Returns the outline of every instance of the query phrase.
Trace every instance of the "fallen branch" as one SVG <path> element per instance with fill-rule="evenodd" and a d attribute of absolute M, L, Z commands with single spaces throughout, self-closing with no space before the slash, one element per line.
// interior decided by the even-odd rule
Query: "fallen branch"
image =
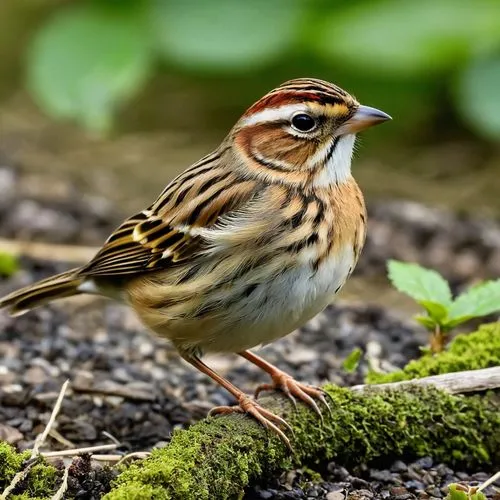
<path fill-rule="evenodd" d="M 126 498 L 149 499 L 219 499 L 238 498 L 251 481 L 259 480 L 264 475 L 277 474 L 295 464 L 301 466 L 333 459 L 347 466 L 377 460 L 389 460 L 402 455 L 408 458 L 429 455 L 439 461 L 473 467 L 486 464 L 490 467 L 500 464 L 500 415 L 498 398 L 492 393 L 482 396 L 458 396 L 419 382 L 378 390 L 350 390 L 330 386 L 324 387 L 332 398 L 332 413 L 323 412 L 324 424 L 321 424 L 315 413 L 301 405 L 295 412 L 291 404 L 280 395 L 265 396 L 260 401 L 265 407 L 287 419 L 294 429 L 293 443 L 295 454 L 291 456 L 280 441 L 251 419 L 241 415 L 230 415 L 207 419 L 186 430 L 174 432 L 171 443 L 163 449 L 154 450 L 151 457 L 133 464 L 118 477 L 114 489 L 105 496 L 106 500 L 116 500 Z"/>
<path fill-rule="evenodd" d="M 478 370 L 474 370 L 436 375 L 408 381 L 380 384 L 364 384 L 351 387 L 352 391 L 363 391 L 367 390 L 376 391 L 391 389 L 403 389 L 406 387 L 414 385 L 421 386 L 432 386 L 446 391 L 451 394 L 461 394 L 496 389 L 500 388 L 500 366 Z"/>

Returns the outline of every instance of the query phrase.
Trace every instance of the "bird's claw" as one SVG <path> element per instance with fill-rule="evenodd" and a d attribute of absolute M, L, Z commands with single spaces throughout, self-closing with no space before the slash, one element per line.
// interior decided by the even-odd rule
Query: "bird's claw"
<path fill-rule="evenodd" d="M 291 451 L 293 451 L 290 441 L 280 427 L 284 427 L 294 438 L 294 433 L 292 427 L 284 419 L 261 406 L 255 400 L 248 396 L 243 394 L 239 399 L 237 406 L 221 406 L 212 408 L 208 415 L 211 416 L 223 414 L 240 413 L 244 413 L 252 416 L 267 429 L 273 431 L 287 447 Z"/>
<path fill-rule="evenodd" d="M 331 415 L 332 411 L 331 408 L 325 396 L 331 397 L 328 393 L 320 388 L 303 384 L 297 381 L 289 375 L 281 371 L 271 374 L 273 384 L 262 384 L 258 386 L 255 392 L 256 399 L 262 391 L 275 390 L 279 390 L 285 394 L 285 396 L 291 400 L 296 409 L 296 399 L 300 400 L 313 409 L 323 422 L 322 412 L 314 399 L 319 400 L 328 410 Z"/>

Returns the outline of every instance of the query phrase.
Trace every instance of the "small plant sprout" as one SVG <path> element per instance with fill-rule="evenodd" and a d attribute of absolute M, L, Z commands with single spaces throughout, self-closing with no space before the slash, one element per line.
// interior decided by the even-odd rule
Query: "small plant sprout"
<path fill-rule="evenodd" d="M 357 368 L 363 353 L 359 347 L 355 347 L 350 353 L 344 360 L 342 365 L 344 370 L 349 373 L 353 373 Z"/>
<path fill-rule="evenodd" d="M 449 485 L 449 492 L 445 500 L 486 500 L 486 496 L 475 488 L 467 485 L 463 485 L 459 483 L 454 483 Z"/>
<path fill-rule="evenodd" d="M 485 500 L 488 498 L 481 492 L 489 486 L 493 484 L 500 479 L 500 471 L 499 471 L 479 486 L 471 486 L 466 484 L 458 483 L 453 483 L 449 485 L 449 492 L 445 500 Z"/>
<path fill-rule="evenodd" d="M 500 279 L 481 283 L 470 288 L 457 297 L 453 298 L 448 282 L 436 271 L 424 268 L 416 264 L 390 260 L 388 264 L 388 276 L 395 288 L 411 297 L 424 308 L 426 314 L 416 316 L 416 320 L 432 333 L 430 346 L 433 353 L 442 351 L 448 338 L 451 329 L 474 318 L 480 317 L 500 311 Z"/>

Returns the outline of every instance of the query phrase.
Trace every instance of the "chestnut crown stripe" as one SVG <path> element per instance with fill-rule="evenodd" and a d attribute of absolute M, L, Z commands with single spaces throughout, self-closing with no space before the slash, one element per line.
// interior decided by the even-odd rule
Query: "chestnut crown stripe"
<path fill-rule="evenodd" d="M 271 93 L 265 96 L 250 107 L 244 115 L 244 118 L 265 110 L 272 110 L 277 108 L 281 108 L 285 106 L 301 105 L 304 110 L 304 104 L 308 102 L 316 103 L 322 105 L 332 105 L 345 104 L 347 98 L 336 93 L 327 93 L 322 91 L 308 92 L 281 89 L 276 93 Z"/>
<path fill-rule="evenodd" d="M 332 83 L 328 82 L 324 80 L 307 78 L 297 78 L 285 82 L 270 92 L 277 92 L 281 89 L 287 88 L 288 89 L 313 90 L 321 90 L 327 92 L 334 92 L 344 97 L 349 95 L 346 91 Z"/>

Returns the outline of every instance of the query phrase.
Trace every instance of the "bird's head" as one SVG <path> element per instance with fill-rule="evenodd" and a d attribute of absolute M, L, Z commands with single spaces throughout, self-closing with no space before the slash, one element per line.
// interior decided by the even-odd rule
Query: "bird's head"
<path fill-rule="evenodd" d="M 249 108 L 236 124 L 230 136 L 238 154 L 243 157 L 243 168 L 250 169 L 248 173 L 272 181 L 305 185 L 313 185 L 320 186 L 344 182 L 350 177 L 350 166 L 356 133 L 362 130 L 390 119 L 389 115 L 374 108 L 360 105 L 356 99 L 346 92 L 333 84 L 318 79 L 295 79 L 284 83 L 264 96 Z"/>

